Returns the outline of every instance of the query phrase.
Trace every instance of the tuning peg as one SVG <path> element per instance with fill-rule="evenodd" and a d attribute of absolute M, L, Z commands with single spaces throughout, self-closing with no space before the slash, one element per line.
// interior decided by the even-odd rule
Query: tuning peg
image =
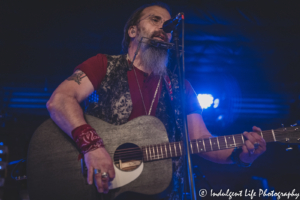
<path fill-rule="evenodd" d="M 298 125 L 297 124 L 297 123 L 294 124 L 289 126 L 293 127 Z"/>
<path fill-rule="evenodd" d="M 289 142 L 289 138 L 286 138 L 285 141 L 288 142 Z"/>

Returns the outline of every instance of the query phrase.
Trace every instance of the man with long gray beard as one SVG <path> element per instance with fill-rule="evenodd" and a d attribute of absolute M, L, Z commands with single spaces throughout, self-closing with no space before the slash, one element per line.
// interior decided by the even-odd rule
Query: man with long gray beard
<path fill-rule="evenodd" d="M 131 16 L 124 27 L 123 49 L 128 54 L 115 56 L 99 54 L 89 59 L 76 67 L 72 76 L 59 85 L 47 103 L 47 107 L 54 122 L 75 141 L 82 153 L 88 170 L 87 182 L 93 185 L 93 177 L 99 193 L 108 193 L 108 183 L 115 178 L 115 173 L 112 160 L 105 148 L 108 144 L 99 137 L 94 129 L 85 121 L 82 110 L 79 104 L 95 91 L 100 98 L 96 101 L 89 101 L 85 113 L 99 118 L 111 124 L 120 125 L 140 116 L 145 115 L 155 116 L 162 121 L 167 131 L 170 142 L 181 141 L 182 137 L 180 129 L 181 125 L 178 117 L 180 110 L 176 103 L 180 96 L 178 92 L 178 76 L 166 70 L 168 62 L 168 50 L 159 49 L 148 44 L 148 38 L 166 42 L 170 42 L 172 35 L 161 30 L 163 22 L 171 18 L 168 6 L 163 3 L 141 6 Z M 228 164 L 237 162 L 246 165 L 250 164 L 266 150 L 266 144 L 263 138 L 255 132 L 262 131 L 257 127 L 253 127 L 253 132 L 245 132 L 244 136 L 248 139 L 239 153 L 233 161 L 233 150 L 229 149 L 198 154 L 203 157 L 214 162 Z M 189 133 L 190 139 L 196 139 L 212 137 L 202 120 L 201 109 L 195 93 L 190 84 L 186 81 L 186 107 Z M 172 190 L 163 199 L 181 199 L 183 171 L 182 166 L 182 157 L 173 159 L 173 180 L 171 184 Z M 131 63 L 142 37 L 144 39 L 132 66 Z M 127 196 L 128 199 L 147 199 L 140 196 Z"/>

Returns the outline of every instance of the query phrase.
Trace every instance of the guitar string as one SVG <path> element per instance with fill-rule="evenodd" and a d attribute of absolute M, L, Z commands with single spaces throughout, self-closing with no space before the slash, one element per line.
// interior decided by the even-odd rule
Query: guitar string
<path fill-rule="evenodd" d="M 171 155 L 181 154 L 179 150 L 177 150 L 175 151 L 173 147 L 171 150 L 171 154 L 169 150 L 165 151 L 160 151 L 162 150 L 158 148 L 159 151 L 155 148 L 152 149 L 148 151 L 155 152 L 150 154 L 154 154 L 154 156 L 169 157 L 171 157 L 167 155 Z M 117 158 L 120 157 L 123 159 L 128 159 L 134 157 L 144 157 L 143 155 L 146 155 L 146 151 L 144 150 L 142 151 L 132 151 L 129 155 L 128 153 L 121 155 L 114 155 L 115 159 L 119 159 Z M 199 151 L 194 147 L 194 151 L 198 153 L 204 152 L 208 152 L 212 151 L 211 148 L 197 152 Z M 225 147 L 220 149 L 230 149 L 235 148 L 235 146 L 231 146 L 229 147 L 223 146 Z M 242 143 L 238 143 L 237 146 L 237 147 L 241 147 L 242 145 Z M 217 148 L 213 150 L 219 150 Z M 200 148 L 203 149 L 203 147 Z M 143 151 L 143 154 L 142 153 Z M 176 151 L 176 154 L 175 153 Z"/>
<path fill-rule="evenodd" d="M 171 144 L 169 145 L 181 143 L 183 142 L 172 142 L 174 143 L 165 143 L 161 144 L 149 145 L 144 146 L 145 149 L 145 147 L 149 148 L 149 146 L 155 146 L 156 148 L 156 145 L 164 145 L 168 144 L 167 145 Z M 117 150 L 115 151 L 118 152 L 122 152 L 133 149 L 135 150 L 136 149 L 142 150 L 141 149 L 140 147 L 133 147 L 131 148 L 127 148 L 124 150 L 125 149 Z M 199 139 L 196 141 L 197 140 L 192 140 L 191 143 L 195 143 L 203 140 L 207 142 L 208 141 L 209 143 L 209 139 L 209 138 L 203 138 L 205 139 Z M 210 138 L 211 139 L 212 140 L 216 140 L 216 138 L 220 139 L 224 139 L 223 137 L 225 136 L 218 136 L 220 137 L 216 137 Z M 266 136 L 265 134 L 264 139 L 269 138 L 273 141 L 273 137 L 272 135 Z M 277 139 L 281 137 L 277 137 L 281 135 L 279 134 L 277 134 L 276 137 Z M 233 135 L 228 135 L 225 137 L 229 137 Z M 235 140 L 239 139 L 241 138 L 235 138 Z M 282 134 L 285 135 L 287 134 Z M 220 147 L 222 146 L 221 144 Z M 225 146 L 227 145 L 222 145 Z"/>
<path fill-rule="evenodd" d="M 141 150 L 138 146 L 137 148 L 133 148 L 122 150 L 118 150 L 116 151 L 116 155 L 119 155 L 129 153 L 133 150 L 135 151 L 133 152 L 137 151 L 141 151 Z M 170 144 L 168 143 L 164 144 L 160 144 L 148 146 L 143 147 L 146 148 L 152 148 L 150 149 L 154 148 L 154 149 L 158 147 L 160 148 L 161 147 L 165 147 L 163 146 L 168 145 Z M 237 146 L 242 146 L 243 143 L 240 141 L 236 141 Z M 222 149 L 226 147 L 227 149 L 228 144 L 226 145 L 217 145 L 221 147 L 219 148 Z M 191 141 L 192 145 L 194 145 L 194 148 L 192 149 L 197 149 L 195 148 L 196 142 L 196 141 Z M 198 147 L 199 145 L 203 146 L 201 143 L 199 144 L 200 141 L 203 142 L 200 140 L 197 141 L 198 143 Z M 174 144 L 176 145 L 180 142 L 176 142 L 172 144 L 172 142 L 170 145 L 174 145 Z M 282 140 L 280 139 L 284 139 L 279 137 L 278 136 L 277 134 L 277 139 Z M 273 138 L 271 135 L 270 137 L 272 140 L 273 142 Z M 216 145 L 215 142 L 213 146 L 217 146 Z M 209 142 L 209 140 L 204 141 L 207 142 Z M 207 144 L 207 146 L 210 146 L 210 144 Z M 229 145 L 231 144 L 232 146 L 232 143 L 229 143 Z M 183 144 L 181 143 L 180 143 L 181 145 Z M 216 147 L 214 147 L 215 150 Z M 242 145 L 239 145 L 240 144 Z"/>
<path fill-rule="evenodd" d="M 146 155 L 145 149 L 143 149 L 143 153 L 141 156 L 141 151 L 136 152 L 132 152 L 136 154 L 130 155 L 128 155 L 122 156 L 122 160 L 131 159 L 131 160 L 135 158 L 137 159 L 141 159 L 145 161 L 149 161 L 154 160 L 166 158 L 176 157 L 176 156 L 170 156 L 172 155 L 178 155 L 177 157 L 180 156 L 181 155 L 180 151 L 177 150 L 177 151 L 171 149 L 171 154 L 169 150 L 166 153 L 165 151 L 161 152 L 162 151 L 158 148 L 161 151 L 157 153 L 157 149 L 156 148 L 149 150 L 152 152 L 154 149 L 154 152 L 151 159 L 149 159 L 146 157 L 143 156 Z M 228 147 L 224 146 L 225 148 L 223 149 L 231 149 L 236 147 Z M 212 150 L 210 149 L 205 150 L 207 151 L 202 151 L 205 152 L 209 152 Z M 118 160 L 115 155 L 115 161 Z M 197 151 L 197 149 L 193 148 L 196 152 Z M 242 146 L 242 142 L 241 145 L 236 145 L 238 146 Z M 201 153 L 199 152 L 197 152 L 197 153 Z M 176 151 L 176 154 L 175 153 Z M 150 154 L 149 155 L 150 157 Z"/>

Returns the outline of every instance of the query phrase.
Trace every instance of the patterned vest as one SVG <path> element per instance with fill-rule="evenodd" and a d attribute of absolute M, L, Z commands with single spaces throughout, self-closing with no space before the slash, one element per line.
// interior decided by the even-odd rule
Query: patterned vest
<path fill-rule="evenodd" d="M 125 124 L 128 120 L 132 110 L 132 104 L 128 81 L 127 72 L 129 69 L 128 61 L 126 59 L 126 55 L 121 55 L 113 56 L 107 55 L 107 73 L 99 88 L 95 93 L 92 101 L 90 97 L 86 109 L 86 113 L 101 119 L 111 124 L 118 125 Z M 182 140 L 182 131 L 177 131 L 182 129 L 182 121 L 180 117 L 181 113 L 181 101 L 177 75 L 168 72 L 172 88 L 170 93 L 169 85 L 166 81 L 162 81 L 162 91 L 156 110 L 156 117 L 162 121 L 167 131 L 170 142 L 173 142 Z M 168 195 L 169 199 L 179 199 L 182 190 L 183 178 L 182 168 L 183 157 L 173 158 L 173 191 Z"/>

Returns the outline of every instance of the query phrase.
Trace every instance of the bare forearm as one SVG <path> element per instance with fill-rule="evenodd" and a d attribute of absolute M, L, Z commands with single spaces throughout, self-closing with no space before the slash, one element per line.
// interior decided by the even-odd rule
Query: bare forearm
<path fill-rule="evenodd" d="M 71 131 L 75 128 L 81 125 L 86 124 L 86 122 L 83 116 L 83 112 L 77 100 L 73 97 L 69 96 L 65 94 L 53 94 L 50 99 L 47 103 L 47 108 L 53 121 L 65 132 L 71 137 Z"/>

